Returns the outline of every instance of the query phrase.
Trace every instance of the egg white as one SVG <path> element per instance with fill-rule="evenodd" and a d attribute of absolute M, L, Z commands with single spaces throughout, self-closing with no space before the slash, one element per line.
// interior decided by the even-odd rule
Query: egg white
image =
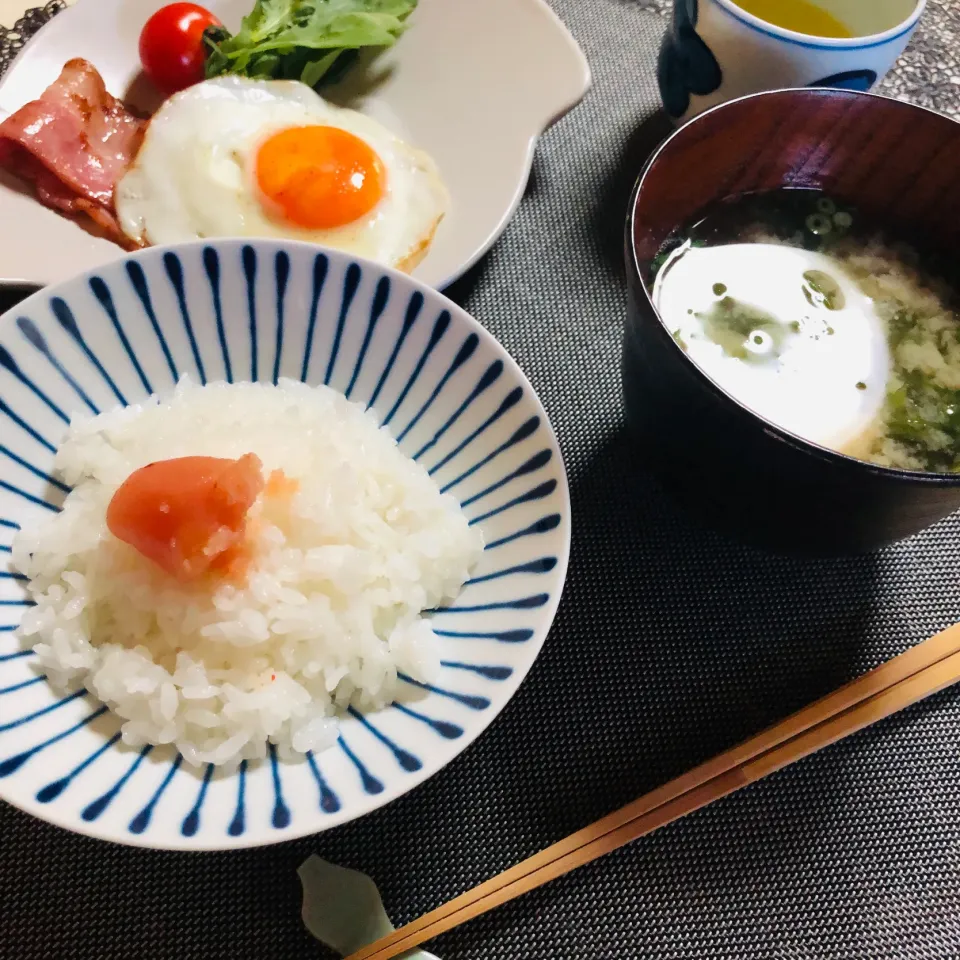
<path fill-rule="evenodd" d="M 115 190 L 115 206 L 123 233 L 142 244 L 164 244 L 211 237 L 284 237 L 326 245 L 409 271 L 425 254 L 448 205 L 448 196 L 434 161 L 423 152 L 409 146 L 376 121 L 357 112 L 329 104 L 307 86 L 295 81 L 261 81 L 238 77 L 223 77 L 201 82 L 169 98 L 150 121 L 140 152 Z M 385 194 L 367 216 L 333 229 L 305 229 L 267 215 L 254 175 L 258 147 L 273 134 L 287 128 L 307 125 L 337 126 L 365 141 L 379 156 L 387 173 Z"/>

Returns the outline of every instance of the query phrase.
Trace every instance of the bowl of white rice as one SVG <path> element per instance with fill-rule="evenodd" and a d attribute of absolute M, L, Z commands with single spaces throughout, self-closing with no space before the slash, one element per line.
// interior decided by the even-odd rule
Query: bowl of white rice
<path fill-rule="evenodd" d="M 302 243 L 222 240 L 146 250 L 29 297 L 0 320 L 0 798 L 59 826 L 116 842 L 168 849 L 225 849 L 279 842 L 329 829 L 383 805 L 441 769 L 482 732 L 516 691 L 543 644 L 560 598 L 569 553 L 569 498 L 561 455 L 544 411 L 523 373 L 482 326 L 439 293 L 395 271 Z"/>

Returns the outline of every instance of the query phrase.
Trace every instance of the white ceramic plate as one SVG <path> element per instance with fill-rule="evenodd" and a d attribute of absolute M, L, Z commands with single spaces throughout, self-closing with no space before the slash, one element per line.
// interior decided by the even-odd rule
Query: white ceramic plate
<path fill-rule="evenodd" d="M 473 265 L 501 234 L 523 195 L 538 135 L 582 98 L 591 83 L 588 64 L 573 38 L 543 0 L 421 0 L 404 37 L 374 61 L 375 85 L 360 71 L 352 72 L 335 92 L 335 98 L 373 116 L 434 157 L 451 194 L 451 209 L 438 230 L 432 249 L 413 275 L 440 289 Z M 49 23 L 30 41 L 0 83 L 0 118 L 40 95 L 70 57 L 85 57 L 99 69 L 112 93 L 145 108 L 157 105 L 148 83 L 139 77 L 138 38 L 144 21 L 169 0 L 80 0 Z M 17 180 L 0 172 L 0 280 L 45 284 L 57 282 L 121 256 L 121 248 L 43 206 Z M 252 6 L 252 0 L 209 0 L 205 5 L 233 30 Z"/>

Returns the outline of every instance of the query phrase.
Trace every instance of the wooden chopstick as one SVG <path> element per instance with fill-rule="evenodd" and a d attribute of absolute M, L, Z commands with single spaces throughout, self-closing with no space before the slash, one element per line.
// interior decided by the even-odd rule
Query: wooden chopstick
<path fill-rule="evenodd" d="M 461 895 L 387 936 L 350 955 L 346 960 L 387 960 L 437 935 L 728 794 L 957 681 L 960 677 L 960 625 L 954 625 L 789 717 L 751 739 L 710 760 Z"/>
<path fill-rule="evenodd" d="M 657 807 L 617 829 L 602 835 L 574 851 L 472 903 L 369 955 L 369 960 L 386 960 L 583 865 L 737 790 L 817 750 L 960 680 L 960 652 L 940 662 L 761 755 L 745 765 L 729 770 Z M 359 952 L 347 959 L 352 960 L 365 955 Z"/>

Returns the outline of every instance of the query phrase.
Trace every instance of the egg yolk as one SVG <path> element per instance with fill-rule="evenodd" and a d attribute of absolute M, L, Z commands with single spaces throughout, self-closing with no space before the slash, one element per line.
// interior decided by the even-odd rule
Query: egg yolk
<path fill-rule="evenodd" d="M 256 179 L 268 212 L 298 226 L 311 229 L 334 228 L 353 222 L 366 214 L 380 201 L 385 189 L 385 171 L 381 159 L 365 141 L 340 128 L 328 126 L 305 126 L 285 129 L 269 137 L 259 148 L 256 158 Z"/>

